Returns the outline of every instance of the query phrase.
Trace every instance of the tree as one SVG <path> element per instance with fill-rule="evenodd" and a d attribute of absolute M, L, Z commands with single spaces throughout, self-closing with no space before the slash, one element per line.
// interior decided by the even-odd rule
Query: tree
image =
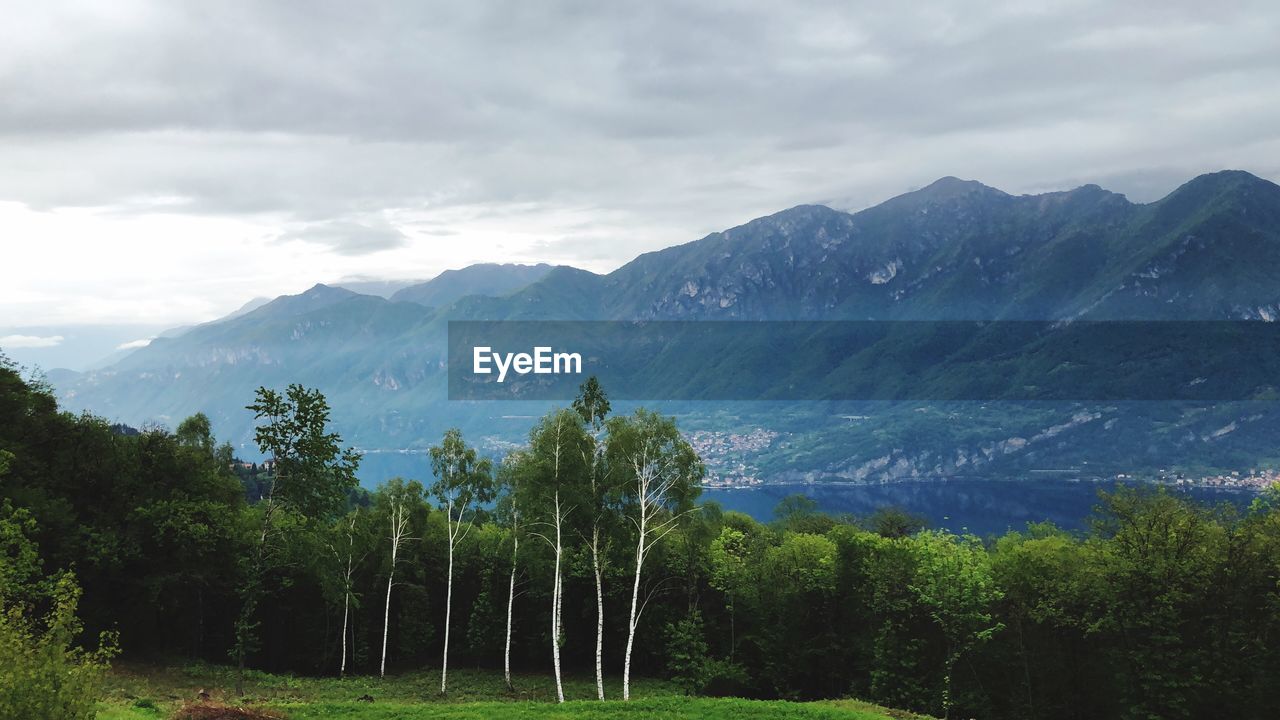
<path fill-rule="evenodd" d="M 994 604 L 1003 596 L 993 579 L 990 556 L 978 540 L 971 536 L 958 537 L 942 531 L 920 533 L 914 537 L 912 546 L 918 561 L 917 572 L 911 590 L 926 608 L 946 640 L 942 688 L 942 706 L 945 718 L 949 717 L 953 705 L 952 686 L 955 666 L 962 655 L 977 645 L 989 639 L 1004 626 L 993 618 Z"/>
<path fill-rule="evenodd" d="M 582 385 L 573 403 L 573 408 L 586 424 L 590 434 L 590 456 L 588 461 L 590 533 L 589 542 L 596 600 L 595 672 L 598 700 L 604 700 L 603 663 L 604 604 L 603 594 L 601 532 L 612 506 L 612 489 L 608 483 L 607 467 L 602 461 L 605 451 L 603 431 L 605 419 L 611 408 L 608 398 L 595 376 L 591 376 Z"/>
<path fill-rule="evenodd" d="M 696 610 L 692 610 L 688 616 L 675 623 L 668 623 L 665 628 L 665 635 L 667 639 L 667 668 L 672 680 L 683 689 L 686 695 L 692 695 L 701 691 L 706 685 L 710 663 L 707 644 L 704 638 L 702 615 Z"/>
<path fill-rule="evenodd" d="M 477 458 L 476 451 L 465 443 L 459 430 L 455 428 L 446 432 L 441 444 L 430 449 L 432 470 L 437 480 L 430 489 L 445 510 L 448 527 L 448 571 L 442 667 L 441 672 L 441 694 L 447 693 L 447 678 L 453 583 L 454 558 L 456 547 L 468 534 L 475 519 L 475 512 L 480 505 L 492 501 L 494 490 L 490 460 Z"/>
<path fill-rule="evenodd" d="M 357 558 L 357 540 L 360 515 L 360 508 L 356 507 L 336 524 L 334 541 L 329 544 L 329 548 L 340 569 L 339 583 L 343 601 L 339 675 L 344 678 L 348 662 L 348 648 L 349 620 L 352 601 L 355 597 L 355 586 L 354 577 L 356 568 L 368 553 L 363 553 Z"/>
<path fill-rule="evenodd" d="M 878 509 L 864 520 L 862 524 L 869 531 L 888 538 L 899 538 L 909 536 L 927 528 L 928 524 L 927 518 L 895 506 L 885 506 Z"/>
<path fill-rule="evenodd" d="M 184 420 L 172 436 L 156 430 L 136 436 L 137 450 L 147 461 L 138 468 L 146 491 L 134 495 L 128 523 L 117 531 L 122 536 L 132 536 L 128 571 L 143 592 L 143 603 L 151 612 L 139 616 L 121 628 L 124 634 L 134 638 L 144 626 L 191 640 L 188 652 L 199 655 L 204 651 L 207 608 L 219 606 L 219 600 L 236 587 L 226 579 L 234 570 L 235 558 L 243 554 L 243 535 L 236 527 L 244 516 L 244 488 L 230 468 L 234 459 L 229 445 L 217 445 L 207 417 L 199 413 Z M 91 596 L 96 588 L 91 585 L 85 591 Z M 190 633 L 179 632 L 179 628 L 190 628 Z"/>
<path fill-rule="evenodd" d="M 1015 683 L 1002 701 L 1013 713 L 1029 719 L 1075 715 L 1098 717 L 1116 714 L 1103 687 L 1114 675 L 1100 658 L 1091 657 L 1082 647 L 1099 643 L 1085 638 L 1093 626 L 1090 608 L 1100 601 L 1093 568 L 1085 560 L 1079 539 L 1047 523 L 1030 525 L 1025 533 L 1011 532 L 997 540 L 992 557 L 992 574 L 1003 595 L 998 604 L 998 615 L 1009 629 L 1003 634 Z"/>
<path fill-rule="evenodd" d="M 401 548 L 404 543 L 415 538 L 409 537 L 410 517 L 414 508 L 422 504 L 423 490 L 421 485 L 415 481 L 405 482 L 397 478 L 390 481 L 380 489 L 377 498 L 380 510 L 389 526 L 390 556 L 384 608 L 382 645 L 380 660 L 380 676 L 385 678 L 386 660 L 389 630 L 392 589 L 394 585 L 395 572 Z"/>
<path fill-rule="evenodd" d="M 711 542 L 710 553 L 711 571 L 708 584 L 725 594 L 725 606 L 729 613 L 729 623 L 730 635 L 728 654 L 729 661 L 732 662 L 737 648 L 737 631 L 736 622 L 739 602 L 743 593 L 749 592 L 755 581 L 753 572 L 759 570 L 751 564 L 749 540 L 744 532 L 732 527 L 723 527 L 718 537 Z"/>
<path fill-rule="evenodd" d="M 175 433 L 175 437 L 179 444 L 183 446 L 193 448 L 209 453 L 213 453 L 215 444 L 212 432 L 212 428 L 209 418 L 203 413 L 197 413 L 181 421 Z"/>
<path fill-rule="evenodd" d="M 635 534 L 634 574 L 623 669 L 623 700 L 629 700 L 631 664 L 637 626 L 644 608 L 640 596 L 644 563 L 652 549 L 677 526 L 680 514 L 689 510 L 699 491 L 699 484 L 705 472 L 703 464 L 689 443 L 682 438 L 673 419 L 639 409 L 631 417 L 610 419 L 608 451 L 612 469 L 625 475 L 626 502 Z"/>
<path fill-rule="evenodd" d="M 832 652 L 833 617 L 837 546 L 828 536 L 806 533 L 784 532 L 778 545 L 767 548 L 757 564 L 759 570 L 758 641 L 763 647 L 760 662 L 762 683 L 774 683 L 774 692 L 783 697 L 814 697 L 839 692 L 846 683 L 833 680 L 830 673 L 840 665 Z"/>
<path fill-rule="evenodd" d="M 291 512 L 306 520 L 327 520 L 342 510 L 350 490 L 357 485 L 355 474 L 360 457 L 354 450 L 341 448 L 341 436 L 328 430 L 330 407 L 321 392 L 292 383 L 283 394 L 261 386 L 256 393 L 255 402 L 246 407 L 260 423 L 255 432 L 255 441 L 260 451 L 271 459 L 273 468 L 261 510 L 260 526 L 241 589 L 242 607 L 235 629 L 234 655 L 237 663 L 236 692 L 243 695 L 243 677 L 247 653 L 256 645 L 257 632 L 256 611 L 264 590 L 265 577 L 275 560 L 276 513 L 282 510 Z"/>
<path fill-rule="evenodd" d="M 521 463 L 521 455 L 511 455 L 506 458 L 499 470 L 499 486 L 506 489 L 498 505 L 498 517 L 506 522 L 512 544 L 507 603 L 505 637 L 503 657 L 504 679 L 508 691 L 514 690 L 511 679 L 511 647 L 513 628 L 513 613 L 519 557 L 519 545 L 521 529 L 520 507 L 518 503 L 520 475 L 517 470 Z"/>
<path fill-rule="evenodd" d="M 1104 496 L 1093 529 L 1107 541 L 1087 543 L 1085 556 L 1096 575 L 1094 609 L 1089 615 L 1093 629 L 1105 642 L 1127 718 L 1196 718 L 1225 703 L 1214 699 L 1232 673 L 1211 684 L 1205 681 L 1248 650 L 1249 638 L 1258 638 L 1258 628 L 1249 628 L 1232 642 L 1221 642 L 1228 634 L 1231 615 L 1218 615 L 1232 604 L 1231 598 L 1216 596 L 1219 585 L 1250 586 L 1235 572 L 1247 568 L 1250 551 L 1233 541 L 1230 518 L 1215 518 L 1209 509 L 1195 506 L 1171 492 L 1121 488 Z M 1224 644 L 1217 657 L 1209 658 L 1207 649 Z M 1196 695 L 1208 691 L 1208 702 L 1200 702 Z M 1274 577 L 1267 584 L 1277 587 Z M 1230 567 L 1231 575 L 1220 572 Z"/>
<path fill-rule="evenodd" d="M 553 555 L 553 572 L 550 616 L 553 669 L 559 702 L 564 702 L 560 652 L 563 642 L 562 619 L 564 559 L 566 526 L 576 506 L 582 499 L 582 488 L 586 475 L 586 463 L 590 455 L 590 439 L 585 431 L 581 417 L 573 410 L 562 409 L 549 412 L 531 432 L 529 450 L 520 456 L 519 472 L 524 476 L 520 482 L 519 504 L 536 522 L 532 525 L 542 529 L 530 533 L 547 543 Z"/>

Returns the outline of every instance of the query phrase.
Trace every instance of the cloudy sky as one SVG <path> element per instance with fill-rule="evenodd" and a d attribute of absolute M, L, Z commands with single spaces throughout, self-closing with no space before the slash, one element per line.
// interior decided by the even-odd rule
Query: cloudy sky
<path fill-rule="evenodd" d="M 0 28 L 0 323 L 15 344 L 49 343 L 61 324 L 178 324 L 221 316 L 253 297 L 300 291 L 315 283 L 357 278 L 422 278 L 478 261 L 549 261 L 606 272 L 643 251 L 675 244 L 805 201 L 856 210 L 947 175 L 978 179 L 1011 192 L 1037 192 L 1096 182 L 1145 202 L 1198 173 L 1232 166 L 1280 180 L 1280 4 L 1261 2 L 804 2 L 484 2 L 111 2 L 10 3 Z"/>

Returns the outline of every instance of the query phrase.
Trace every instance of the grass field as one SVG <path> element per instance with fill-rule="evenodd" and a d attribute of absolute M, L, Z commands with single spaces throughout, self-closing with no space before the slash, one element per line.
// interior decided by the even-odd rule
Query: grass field
<path fill-rule="evenodd" d="M 382 720 L 522 718 L 549 720 L 576 718 L 783 718 L 795 720 L 873 720 L 921 718 L 908 713 L 888 710 L 854 700 L 823 701 L 803 703 L 684 697 L 672 684 L 642 678 L 632 683 L 632 702 L 594 701 L 594 681 L 588 677 L 566 678 L 565 691 L 569 701 L 562 706 L 554 702 L 554 685 L 547 675 L 521 675 L 513 677 L 516 692 L 507 691 L 499 672 L 467 670 L 450 671 L 450 695 L 440 696 L 438 672 L 423 671 L 390 677 L 308 678 L 252 672 L 246 677 L 246 698 L 232 698 L 233 676 L 230 668 L 200 664 L 170 667 L 119 663 L 108 678 L 107 695 L 98 716 L 99 720 L 166 720 L 204 689 L 213 703 L 259 708 L 293 720 L 343 719 L 348 720 Z M 620 680 L 605 687 L 610 697 L 620 696 Z M 373 698 L 372 703 L 356 700 L 365 695 Z"/>

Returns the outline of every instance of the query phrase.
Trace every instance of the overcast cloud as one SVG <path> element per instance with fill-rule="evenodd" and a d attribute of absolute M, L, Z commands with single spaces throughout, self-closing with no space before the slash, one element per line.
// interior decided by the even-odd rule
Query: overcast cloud
<path fill-rule="evenodd" d="M 1231 167 L 1280 180 L 1280 6 L 1273 2 L 824 3 L 597 2 L 141 2 L 13 4 L 0 27 L 0 172 L 0 325 L 200 321 L 228 312 L 252 297 L 300 291 L 315 282 L 346 278 L 420 278 L 477 261 L 549 261 L 606 272 L 643 251 L 683 242 L 798 203 L 815 201 L 856 210 L 947 175 L 973 178 L 1015 193 L 1063 189 L 1092 181 L 1147 202 L 1196 174 Z"/>

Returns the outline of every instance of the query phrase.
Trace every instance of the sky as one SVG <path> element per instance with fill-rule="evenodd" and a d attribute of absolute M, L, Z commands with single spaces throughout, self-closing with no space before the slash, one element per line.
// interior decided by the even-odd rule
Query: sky
<path fill-rule="evenodd" d="M 1280 181 L 1280 4 L 1273 2 L 776 2 L 421 2 L 113 2 L 11 3 L 0 33 L 0 347 L 57 347 L 75 326 L 163 327 L 213 319 L 256 297 L 300 292 L 320 281 L 425 278 L 476 262 L 553 262 L 605 273 L 635 257 L 804 202 L 857 210 L 953 174 L 1019 194 L 1097 183 L 1145 203 L 1202 172 L 1238 167 Z"/>

